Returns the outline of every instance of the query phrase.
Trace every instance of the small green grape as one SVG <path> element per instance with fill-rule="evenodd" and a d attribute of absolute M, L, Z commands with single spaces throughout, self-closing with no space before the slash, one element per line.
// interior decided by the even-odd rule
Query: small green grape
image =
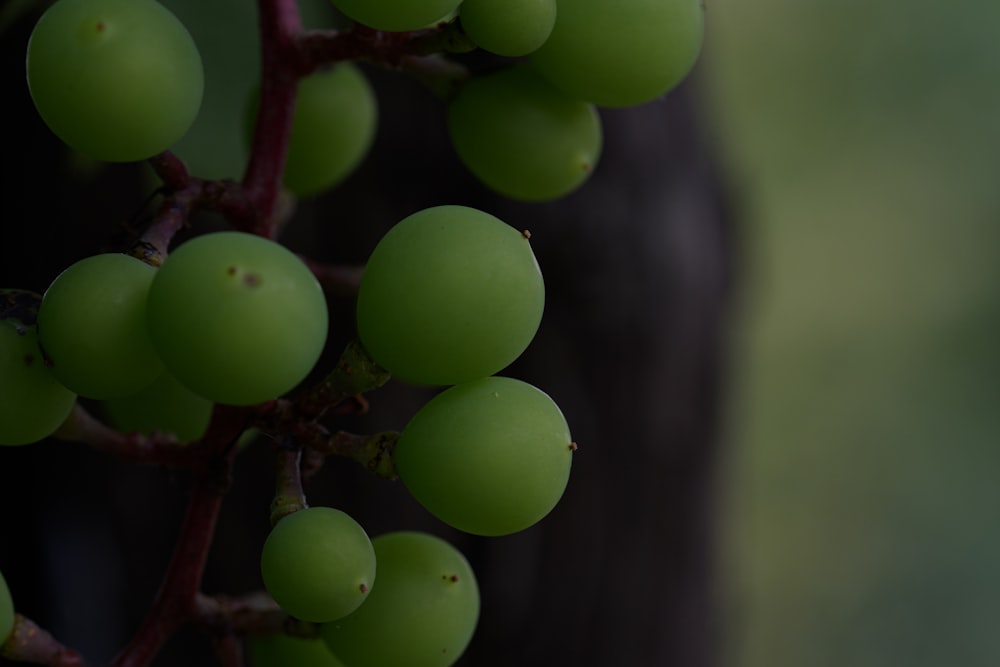
<path fill-rule="evenodd" d="M 0 647 L 10 634 L 13 628 L 15 620 L 15 615 L 13 603 L 8 587 L 2 573 L 0 573 Z"/>
<path fill-rule="evenodd" d="M 185 134 L 197 115 L 203 94 L 203 73 L 200 55 L 188 31 L 170 11 L 154 0 L 58 0 L 40 17 L 29 40 L 26 63 L 28 86 L 37 110 L 50 129 L 69 146 L 93 158 L 109 161 L 134 161 L 146 159 L 169 148 Z"/>
<path fill-rule="evenodd" d="M 52 364 L 51 370 L 58 380 L 75 393 L 90 398 L 101 399 L 132 394 L 153 382 L 163 372 L 163 366 L 151 342 L 146 325 L 146 300 L 156 269 L 140 260 L 124 254 L 109 253 L 89 257 L 73 264 L 59 275 L 47 289 L 38 312 L 38 328 L 41 345 Z"/>
<path fill-rule="evenodd" d="M 324 641 L 320 639 L 295 637 L 296 636 L 283 635 L 255 636 L 248 637 L 247 642 L 252 667 L 345 667 L 331 652 Z"/>
<path fill-rule="evenodd" d="M 23 445 L 38 441 L 52 434 L 69 416 L 76 402 L 76 395 L 57 381 L 48 368 L 38 344 L 36 327 L 10 319 L 0 319 L 0 445 Z"/>
<path fill-rule="evenodd" d="M 300 82 L 283 184 L 291 192 L 301 197 L 315 195 L 332 187 L 352 173 L 367 154 L 374 140 L 377 123 L 377 101 L 372 88 L 364 74 L 359 68 L 349 63 L 343 63 L 303 78 Z M 255 116 L 259 98 L 256 94 L 251 101 Z"/>
<path fill-rule="evenodd" d="M 560 410 L 548 395 L 527 383 L 506 377 L 490 377 L 454 386 L 429 401 L 411 420 L 400 435 L 395 453 L 395 463 L 400 478 L 413 496 L 430 512 L 449 525 L 469 533 L 491 536 L 505 535 L 528 528 L 549 513 L 563 494 L 569 478 L 573 448 L 568 426 Z"/>
<path fill-rule="evenodd" d="M 477 46 L 498 55 L 510 57 L 524 56 L 539 48 L 551 34 L 556 19 L 557 9 L 556 0 L 463 0 L 459 10 L 462 28 Z"/>
<path fill-rule="evenodd" d="M 415 213 L 397 224 L 383 237 L 371 255 L 361 282 L 357 305 L 359 339 L 373 359 L 401 380 L 421 384 L 452 384 L 492 374 L 509 365 L 526 349 L 540 324 L 544 303 L 544 286 L 541 274 L 526 237 L 495 217 L 475 209 L 459 206 L 439 206 Z"/>
<path fill-rule="evenodd" d="M 398 32 L 417 30 L 432 24 L 453 12 L 459 5 L 461 0 L 331 0 L 332 4 L 347 17 L 357 22 L 378 30 Z"/>
<path fill-rule="evenodd" d="M 261 572 L 265 587 L 278 604 L 291 615 L 302 620 L 314 622 L 328 622 L 350 614 L 367 599 L 376 577 L 376 560 L 371 541 L 361 526 L 344 512 L 329 507 L 314 507 L 301 510 L 283 518 L 274 526 L 265 543 L 261 557 Z"/>
<path fill-rule="evenodd" d="M 598 161 L 602 145 L 601 119 L 592 105 L 569 97 L 524 64 L 512 68 L 469 80 L 448 107 L 448 126 L 453 146 L 467 168 L 484 183 L 505 196 L 524 201 L 545 201 L 564 196 L 580 186 L 589 176 Z"/>
<path fill-rule="evenodd" d="M 367 601 L 354 613 L 321 627 L 321 635 L 336 657 L 351 667 L 449 667 L 459 659 L 471 640 L 478 620 L 480 605 L 479 590 L 473 571 L 462 554 L 446 541 L 428 534 L 413 532 L 396 532 L 379 536 L 372 541 L 378 565 L 378 577 Z"/>
<path fill-rule="evenodd" d="M 149 330 L 154 345 L 169 372 L 188 389 L 210 401 L 233 405 L 250 405 L 271 400 L 291 390 L 307 376 L 319 358 L 325 344 L 328 327 L 327 303 L 319 283 L 305 264 L 286 247 L 264 238 L 240 232 L 217 232 L 193 238 L 171 252 L 158 271 L 150 289 L 147 309 Z"/>
<path fill-rule="evenodd" d="M 663 95 L 677 85 L 691 70 L 701 49 L 704 17 L 702 0 L 567 0 L 559 3 L 555 25 L 549 39 L 531 55 L 531 60 L 541 74 L 574 97 L 605 107 L 624 107 L 642 104 Z"/>
<path fill-rule="evenodd" d="M 204 435 L 210 422 L 213 408 L 212 402 L 190 391 L 167 372 L 163 372 L 156 380 L 135 394 L 106 400 L 104 406 L 112 425 L 122 431 L 149 434 L 154 432 L 173 433 L 179 442 L 188 442 L 196 440 Z"/>

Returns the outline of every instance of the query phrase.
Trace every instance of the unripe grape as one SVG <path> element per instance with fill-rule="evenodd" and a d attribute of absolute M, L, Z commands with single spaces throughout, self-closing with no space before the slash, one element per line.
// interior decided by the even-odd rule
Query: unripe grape
<path fill-rule="evenodd" d="M 514 533 L 533 525 L 551 511 L 562 495 L 567 485 L 574 448 L 568 426 L 560 410 L 548 395 L 521 380 L 502 377 L 490 377 L 454 386 L 429 401 L 411 420 L 400 435 L 395 452 L 395 463 L 400 478 L 414 497 L 430 512 L 449 525 L 469 533 L 492 536 Z"/>
<path fill-rule="evenodd" d="M 530 343 L 540 323 L 544 304 L 544 287 L 541 274 L 526 237 L 509 225 L 482 211 L 462 206 L 440 206 L 419 211 L 400 222 L 385 235 L 371 255 L 362 279 L 357 302 L 358 333 L 362 344 L 375 361 L 403 381 L 425 384 L 452 384 L 496 373 L 516 359 Z"/>
<path fill-rule="evenodd" d="M 70 414 L 76 401 L 76 396 L 56 380 L 45 363 L 43 355 L 38 345 L 36 328 L 13 321 L 0 319 L 0 445 L 21 445 L 36 442 L 52 434 Z"/>
<path fill-rule="evenodd" d="M 592 105 L 570 97 L 541 77 L 529 65 L 519 65 L 512 68 L 472 79 L 462 89 L 448 107 L 448 127 L 453 146 L 467 168 L 484 183 L 498 192 L 514 199 L 529 201 L 551 200 L 566 195 L 581 185 L 589 176 L 598 161 L 602 145 L 601 119 Z"/>
<path fill-rule="evenodd" d="M 251 635 L 246 639 L 252 667 L 345 667 L 331 652 L 324 641 L 317 638 L 305 638 L 281 634 L 262 636 Z"/>
<path fill-rule="evenodd" d="M 61 383 L 76 393 L 89 398 L 102 399 L 135 393 L 155 380 L 164 369 L 151 341 L 146 324 L 147 295 L 157 269 L 126 254 L 108 253 L 89 257 L 75 263 L 61 273 L 47 289 L 38 312 L 38 328 L 41 345 L 52 364 L 52 372 Z"/>
<path fill-rule="evenodd" d="M 551 34 L 556 18 L 557 9 L 555 0 L 463 0 L 459 11 L 462 28 L 477 46 L 498 55 L 512 57 L 527 55 L 541 46 Z"/>
<path fill-rule="evenodd" d="M 265 587 L 278 604 L 291 615 L 302 620 L 314 622 L 328 622 L 350 614 L 366 600 L 376 578 L 376 560 L 371 542 L 362 527 L 344 512 L 328 507 L 312 507 L 295 512 L 279 520 L 267 538 L 261 556 L 261 572 Z"/>
<path fill-rule="evenodd" d="M 12 631 L 15 619 L 15 614 L 12 599 L 9 590 L 2 573 L 0 573 L 0 647 Z"/>
<path fill-rule="evenodd" d="M 471 640 L 478 620 L 480 604 L 478 585 L 472 570 L 463 555 L 447 542 L 429 534 L 410 532 L 397 532 L 379 536 L 372 541 L 378 565 L 378 577 L 367 601 L 354 613 L 321 627 L 321 635 L 336 657 L 351 667 L 448 667 L 459 659 Z"/>
<path fill-rule="evenodd" d="M 693 67 L 701 47 L 703 32 L 703 0 L 560 0 L 554 29 L 545 44 L 531 55 L 532 62 L 545 77 L 574 97 L 605 107 L 622 107 L 642 104 L 663 95 L 679 83 Z"/>
<path fill-rule="evenodd" d="M 354 21 L 378 30 L 389 31 L 409 31 L 421 29 L 447 16 L 459 6 L 461 0 L 331 0 L 333 5 L 345 15 Z"/>
<path fill-rule="evenodd" d="M 147 312 L 151 338 L 168 371 L 187 388 L 213 402 L 235 405 L 249 405 L 274 399 L 294 388 L 307 376 L 319 358 L 326 341 L 328 322 L 326 303 L 321 287 L 307 266 L 292 252 L 274 241 L 241 232 L 217 232 L 193 238 L 171 252 L 159 270 L 150 289 Z"/>
<path fill-rule="evenodd" d="M 377 102 L 373 89 L 362 71 L 351 63 L 341 63 L 329 69 L 309 75 L 300 81 L 283 182 L 288 190 L 301 197 L 315 195 L 334 186 L 352 173 L 367 154 L 374 140 L 377 123 Z M 252 102 L 254 116 L 260 99 L 255 95 Z"/>
<path fill-rule="evenodd" d="M 33 30 L 28 46 L 26 68 L 30 92 L 39 114 L 52 131 L 71 147 L 96 159 L 111 161 L 134 161 L 146 159 L 169 148 L 185 134 L 198 114 L 203 92 L 203 73 L 200 55 L 188 31 L 170 11 L 154 0 L 59 0 L 44 13 Z"/>
<path fill-rule="evenodd" d="M 131 395 L 105 400 L 104 406 L 112 425 L 119 430 L 147 434 L 157 432 L 174 434 L 179 442 L 188 442 L 200 438 L 206 431 L 210 421 L 213 408 L 212 402 L 190 391 L 167 372 L 163 372 L 154 382 Z"/>

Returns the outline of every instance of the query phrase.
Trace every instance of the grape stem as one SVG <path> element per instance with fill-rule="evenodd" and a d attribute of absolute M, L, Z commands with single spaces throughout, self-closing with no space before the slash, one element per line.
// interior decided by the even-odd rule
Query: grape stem
<path fill-rule="evenodd" d="M 301 470 L 302 448 L 291 446 L 288 440 L 280 441 L 276 456 L 276 473 L 275 494 L 271 504 L 270 522 L 272 526 L 276 525 L 281 519 L 288 515 L 308 507 L 303 487 Z"/>
<path fill-rule="evenodd" d="M 51 634 L 23 615 L 16 613 L 14 626 L 6 641 L 0 644 L 0 656 L 14 661 L 53 667 L 87 667 L 79 653 L 62 645 Z"/>

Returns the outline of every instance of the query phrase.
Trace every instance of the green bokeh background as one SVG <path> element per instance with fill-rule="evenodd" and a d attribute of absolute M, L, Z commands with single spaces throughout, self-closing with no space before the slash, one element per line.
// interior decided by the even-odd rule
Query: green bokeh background
<path fill-rule="evenodd" d="M 700 67 L 711 125 L 724 155 L 743 219 L 744 264 L 726 459 L 723 548 L 727 667 L 991 666 L 1000 664 L 1000 259 L 1000 5 L 992 0 L 953 2 L 908 1 L 708 0 L 708 48 Z"/>

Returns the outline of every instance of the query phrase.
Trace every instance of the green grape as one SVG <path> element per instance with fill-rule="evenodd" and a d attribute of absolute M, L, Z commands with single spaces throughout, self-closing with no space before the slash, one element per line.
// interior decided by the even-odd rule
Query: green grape
<path fill-rule="evenodd" d="M 410 421 L 400 436 L 395 453 L 396 470 L 410 493 L 430 512 L 449 525 L 469 533 L 491 536 L 505 535 L 525 529 L 543 518 L 556 505 L 567 485 L 574 448 L 564 416 L 548 395 L 523 381 L 502 377 L 490 377 L 455 386 L 433 398 Z"/>
<path fill-rule="evenodd" d="M 0 575 L 0 647 L 12 631 L 15 619 L 15 614 L 12 599 L 7 584 L 1 572 Z"/>
<path fill-rule="evenodd" d="M 156 380 L 135 394 L 106 400 L 104 406 L 110 422 L 116 428 L 122 431 L 149 434 L 154 432 L 173 433 L 179 442 L 189 442 L 199 439 L 206 431 L 210 421 L 213 408 L 212 402 L 190 391 L 167 372 L 163 372 Z"/>
<path fill-rule="evenodd" d="M 347 62 L 322 72 L 306 77 L 300 81 L 299 90 L 284 179 L 285 186 L 296 195 L 305 196 L 312 195 L 332 187 L 352 172 L 368 152 L 374 139 L 377 120 L 377 103 L 373 90 L 361 70 Z"/>
<path fill-rule="evenodd" d="M 478 179 L 501 194 L 518 200 L 535 201 L 551 200 L 567 194 L 582 184 L 590 174 L 600 155 L 602 143 L 600 119 L 593 105 L 566 96 L 525 64 L 468 81 L 448 107 L 448 125 L 452 143 L 463 162 Z"/>
<path fill-rule="evenodd" d="M 15 318 L 7 319 L 0 317 L 0 445 L 21 445 L 36 442 L 52 434 L 69 417 L 77 397 L 57 381 L 48 368 L 38 344 L 36 328 L 33 323 L 25 323 Z M 5 291 L 0 297 L 3 307 L 13 291 Z"/>
<path fill-rule="evenodd" d="M 555 25 L 549 39 L 530 58 L 544 76 L 573 96 L 606 107 L 621 107 L 639 105 L 663 95 L 679 83 L 693 67 L 701 47 L 703 32 L 703 0 L 560 0 Z"/>
<path fill-rule="evenodd" d="M 425 384 L 452 384 L 492 374 L 509 365 L 528 346 L 540 323 L 544 304 L 544 287 L 542 277 L 526 236 L 494 217 L 479 210 L 460 206 L 440 206 L 419 211 L 398 223 L 383 237 L 371 255 L 360 285 L 357 307 L 359 339 L 375 361 L 403 381 Z"/>
<path fill-rule="evenodd" d="M 252 667 L 345 667 L 331 652 L 324 641 L 320 639 L 298 637 L 286 635 L 270 635 L 268 636 L 249 636 L 247 641 Z"/>
<path fill-rule="evenodd" d="M 372 88 L 362 71 L 351 63 L 341 63 L 335 67 L 303 78 L 300 83 L 284 178 L 284 187 L 300 197 L 315 195 L 334 186 L 353 172 L 367 154 L 374 140 L 377 122 L 377 101 Z M 251 120 L 255 120 L 259 99 L 259 91 L 251 99 Z"/>
<path fill-rule="evenodd" d="M 479 47 L 498 55 L 510 57 L 522 56 L 531 53 L 542 45 L 551 34 L 557 15 L 556 0 L 464 0 L 460 6 L 459 12 L 462 27 L 471 40 Z"/>
<path fill-rule="evenodd" d="M 210 401 L 233 405 L 250 405 L 271 400 L 291 390 L 306 377 L 316 363 L 325 344 L 328 322 L 326 303 L 321 287 L 306 265 L 286 247 L 264 238 L 240 232 L 216 232 L 191 239 L 172 252 L 161 266 L 150 289 L 147 312 L 151 338 L 168 371 L 187 388 Z"/>
<path fill-rule="evenodd" d="M 461 0 L 331 0 L 332 4 L 348 18 L 377 30 L 390 31 L 409 31 L 424 28 L 447 16 L 459 6 Z"/>
<path fill-rule="evenodd" d="M 313 507 L 290 514 L 278 521 L 267 538 L 261 556 L 261 573 L 265 587 L 277 603 L 289 614 L 302 620 L 314 622 L 329 622 L 350 614 L 367 599 L 376 577 L 376 558 L 372 544 L 362 527 L 344 512 L 329 507 Z"/>
<path fill-rule="evenodd" d="M 52 372 L 60 382 L 75 393 L 89 398 L 102 399 L 134 393 L 153 382 L 164 368 L 152 345 L 146 326 L 146 300 L 156 269 L 140 260 L 124 254 L 109 253 L 89 257 L 74 264 L 62 272 L 47 289 L 38 312 L 38 328 L 41 345 L 52 364 Z"/>
<path fill-rule="evenodd" d="M 169 148 L 184 135 L 198 114 L 203 90 L 203 72 L 199 53 L 187 30 L 171 12 L 153 0 L 59 0 L 44 13 L 33 30 L 27 49 L 27 78 L 31 96 L 42 119 L 57 136 L 74 149 L 99 160 L 134 161 L 145 159 Z"/>
<path fill-rule="evenodd" d="M 412 532 L 397 532 L 378 536 L 373 541 L 378 567 L 378 577 L 367 601 L 353 614 L 321 627 L 321 636 L 339 659 L 351 667 L 448 667 L 459 659 L 471 640 L 478 620 L 480 601 L 476 578 L 464 556 L 446 541 L 428 534 Z"/>

